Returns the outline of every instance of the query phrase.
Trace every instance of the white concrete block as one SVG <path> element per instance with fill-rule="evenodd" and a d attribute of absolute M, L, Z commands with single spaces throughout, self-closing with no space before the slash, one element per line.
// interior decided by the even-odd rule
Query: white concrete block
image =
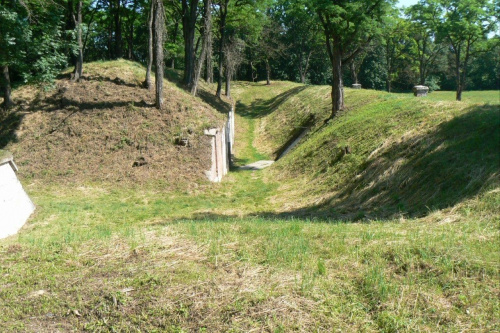
<path fill-rule="evenodd" d="M 16 175 L 15 170 L 17 170 L 13 161 L 12 158 L 0 160 L 0 239 L 15 234 L 25 223 L 36 208 L 24 190 Z"/>

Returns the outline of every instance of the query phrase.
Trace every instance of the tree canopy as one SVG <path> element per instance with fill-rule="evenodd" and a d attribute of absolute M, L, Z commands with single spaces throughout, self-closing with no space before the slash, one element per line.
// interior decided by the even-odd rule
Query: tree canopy
<path fill-rule="evenodd" d="M 185 87 L 196 94 L 199 79 L 218 83 L 217 95 L 222 95 L 222 84 L 226 82 L 226 95 L 230 94 L 231 79 L 255 81 L 265 79 L 268 84 L 273 80 L 289 80 L 312 84 L 332 84 L 332 117 L 343 108 L 343 86 L 359 82 L 366 88 L 407 91 L 417 84 L 427 84 L 433 89 L 456 89 L 458 101 L 464 89 L 498 89 L 499 65 L 499 37 L 497 33 L 498 7 L 493 0 L 423 0 L 403 10 L 397 8 L 394 0 L 335 1 L 322 0 L 163 0 L 159 6 L 163 14 L 166 35 L 155 33 L 152 24 L 152 0 L 0 0 L 0 65 L 2 72 L 0 82 L 4 106 L 9 107 L 12 103 L 10 96 L 11 85 L 34 83 L 48 88 L 62 68 L 75 65 L 74 80 L 85 75 L 84 62 L 110 59 L 125 58 L 149 65 L 148 73 L 159 64 L 163 73 L 165 65 L 183 71 Z M 152 35 L 163 37 L 156 51 L 163 58 L 154 63 Z"/>

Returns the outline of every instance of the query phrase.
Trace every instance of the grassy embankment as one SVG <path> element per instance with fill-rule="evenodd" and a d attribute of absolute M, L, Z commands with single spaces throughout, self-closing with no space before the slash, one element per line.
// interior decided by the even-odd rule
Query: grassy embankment
<path fill-rule="evenodd" d="M 312 133 L 294 151 L 264 172 L 240 171 L 231 173 L 223 183 L 164 193 L 161 182 L 157 187 L 111 186 L 94 182 L 83 184 L 25 184 L 38 207 L 36 214 L 18 236 L 0 241 L 0 325 L 3 331 L 46 331 L 80 329 L 92 331 L 249 331 L 253 329 L 281 332 L 298 330 L 309 331 L 492 331 L 499 330 L 498 222 L 499 192 L 492 150 L 498 149 L 498 109 L 474 104 L 438 103 L 374 91 L 347 92 L 349 111 L 323 128 L 321 122 L 328 114 L 329 89 L 277 82 L 270 87 L 242 84 L 234 90 L 238 100 L 237 162 L 246 163 L 269 156 L 289 139 L 289 133 L 313 112 L 316 120 Z M 369 196 L 362 172 L 372 173 L 372 186 L 379 184 L 372 166 L 381 156 L 405 168 L 402 158 L 426 171 L 456 172 L 454 192 L 464 186 L 462 193 L 448 192 L 446 180 L 438 189 L 434 188 L 436 208 L 431 211 L 420 208 L 418 199 L 389 181 L 383 185 L 417 208 L 401 205 L 397 199 L 372 197 L 381 209 L 360 205 L 356 198 L 344 201 L 338 193 L 355 184 Z M 433 165 L 425 158 L 438 141 L 448 164 Z M 407 186 L 430 186 L 436 179 L 424 180 L 410 177 Z M 349 144 L 353 153 L 337 158 L 336 149 Z M 454 197 L 440 205 L 438 200 L 449 193 Z M 468 179 L 459 175 L 476 170 Z M 467 184 L 478 179 L 486 185 Z M 414 142 L 409 153 L 406 142 Z"/>

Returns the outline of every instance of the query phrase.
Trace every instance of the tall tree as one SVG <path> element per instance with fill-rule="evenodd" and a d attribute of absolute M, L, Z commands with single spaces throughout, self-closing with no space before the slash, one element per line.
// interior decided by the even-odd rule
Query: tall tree
<path fill-rule="evenodd" d="M 359 53 L 353 58 L 351 60 L 349 63 L 349 68 L 351 76 L 352 83 L 354 84 L 358 84 L 359 82 L 359 73 L 362 65 L 368 53 L 368 51 L 372 48 L 368 45 L 364 50 Z"/>
<path fill-rule="evenodd" d="M 406 9 L 406 15 L 410 23 L 408 34 L 412 41 L 411 49 L 409 53 L 418 67 L 419 81 L 419 85 L 424 85 L 431 69 L 435 64 L 443 50 L 443 44 L 436 43 L 436 33 L 432 26 L 432 19 L 437 14 L 435 11 L 435 7 L 426 6 L 422 3 L 418 3 Z"/>
<path fill-rule="evenodd" d="M 266 76 L 266 84 L 269 85 L 271 84 L 271 62 L 276 60 L 283 56 L 283 53 L 286 47 L 280 37 L 283 32 L 283 30 L 280 25 L 276 22 L 270 20 L 263 28 L 261 32 L 257 49 L 257 57 L 263 62 L 265 66 Z"/>
<path fill-rule="evenodd" d="M 147 61 L 147 65 L 146 76 L 144 84 L 147 89 L 150 90 L 152 89 L 152 85 L 151 74 L 153 59 L 153 25 L 155 5 L 155 0 L 151 0 L 150 4 L 150 8 L 148 16 L 148 46 Z"/>
<path fill-rule="evenodd" d="M 164 60 L 163 50 L 164 46 L 165 24 L 165 12 L 163 4 L 163 0 L 153 0 L 155 4 L 154 11 L 154 42 L 155 74 L 155 82 L 156 90 L 155 95 L 156 107 L 161 110 L 163 106 L 163 82 Z"/>
<path fill-rule="evenodd" d="M 136 21 L 139 14 L 138 11 L 140 5 L 138 0 L 132 0 L 132 7 L 128 8 L 126 17 L 127 19 L 126 29 L 127 37 L 127 45 L 128 43 L 127 52 L 127 58 L 131 60 L 135 60 L 134 49 L 134 37 Z"/>
<path fill-rule="evenodd" d="M 78 57 L 77 57 L 76 64 L 73 75 L 73 79 L 76 83 L 81 79 L 83 72 L 83 53 L 82 30 L 82 1 L 80 0 L 77 6 L 77 18 L 72 18 L 75 20 L 75 24 L 77 28 Z"/>
<path fill-rule="evenodd" d="M 218 7 L 218 19 L 219 27 L 218 25 L 219 34 L 218 57 L 218 80 L 217 85 L 216 96 L 220 98 L 222 93 L 223 72 L 224 52 L 224 48 L 226 29 L 226 20 L 228 12 L 229 0 L 219 0 Z"/>
<path fill-rule="evenodd" d="M 313 5 L 317 13 L 324 32 L 325 42 L 332 68 L 332 110 L 331 119 L 344 108 L 344 98 L 342 74 L 342 64 L 348 62 L 358 54 L 372 39 L 375 35 L 379 33 L 379 27 L 383 17 L 392 3 L 392 0 L 367 0 L 361 1 L 345 0 L 341 0 L 333 2 L 329 0 L 314 0 Z"/>
<path fill-rule="evenodd" d="M 279 22 L 280 26 L 283 27 L 283 32 L 280 34 L 284 44 L 288 46 L 285 56 L 293 66 L 294 73 L 288 77 L 291 79 L 299 79 L 301 83 L 305 83 L 308 75 L 313 55 L 320 53 L 323 48 L 320 29 L 317 24 L 317 18 L 315 12 L 310 8 L 308 0 L 278 0 L 275 5 L 276 7 L 273 11 L 273 20 Z"/>
<path fill-rule="evenodd" d="M 114 14 L 113 12 L 114 20 L 114 36 L 115 58 L 121 58 L 123 57 L 122 34 L 122 7 L 121 0 L 113 0 L 116 2 L 113 4 L 114 10 Z"/>
<path fill-rule="evenodd" d="M 195 46 L 196 25 L 199 13 L 198 14 L 199 0 L 182 0 L 180 6 L 176 6 L 182 18 L 182 24 L 184 43 L 184 83 L 187 87 L 191 87 L 194 79 L 196 55 Z M 173 3 L 177 5 L 177 1 Z"/>
<path fill-rule="evenodd" d="M 238 67 L 244 59 L 244 52 L 245 44 L 242 40 L 233 36 L 224 44 L 225 64 L 226 78 L 225 95 L 229 97 L 231 96 L 231 81 Z"/>
<path fill-rule="evenodd" d="M 207 44 L 205 68 L 205 81 L 208 83 L 213 83 L 214 79 L 213 66 L 213 36 L 212 27 L 211 27 L 207 35 Z"/>
<path fill-rule="evenodd" d="M 407 22 L 395 14 L 387 17 L 383 25 L 382 44 L 384 46 L 385 50 L 386 80 L 386 90 L 391 93 L 392 89 L 392 82 L 397 74 L 396 72 L 397 68 L 396 62 L 400 59 L 405 57 L 408 53 L 408 48 L 409 42 L 408 37 Z"/>
<path fill-rule="evenodd" d="M 429 11 L 435 13 L 432 17 L 432 23 L 438 34 L 439 40 L 447 42 L 454 56 L 454 66 L 456 81 L 456 101 L 462 100 L 462 93 L 466 86 L 467 80 L 468 68 L 470 61 L 480 53 L 486 51 L 492 45 L 487 45 L 489 32 L 495 31 L 497 22 L 494 1 L 484 0 L 423 0 L 419 3 L 428 8 Z"/>
<path fill-rule="evenodd" d="M 208 47 L 209 39 L 209 35 L 212 28 L 212 0 L 204 0 L 204 12 L 203 19 L 204 17 L 204 22 L 202 30 L 202 46 L 200 56 L 196 62 L 194 71 L 194 75 L 193 79 L 191 83 L 191 92 L 194 96 L 196 95 L 199 81 L 203 64 L 206 60 L 206 55 Z"/>

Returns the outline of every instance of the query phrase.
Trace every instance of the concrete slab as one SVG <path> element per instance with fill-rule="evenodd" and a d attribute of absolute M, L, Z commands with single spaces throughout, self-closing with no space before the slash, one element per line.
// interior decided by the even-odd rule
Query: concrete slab
<path fill-rule="evenodd" d="M 17 168 L 14 163 L 12 155 L 4 151 L 0 151 L 0 239 L 15 234 L 25 223 L 35 209 L 35 207 L 24 190 L 16 175 Z"/>
<path fill-rule="evenodd" d="M 241 167 L 238 169 L 243 170 L 260 170 L 266 168 L 270 166 L 275 162 L 271 160 L 261 160 Z"/>

